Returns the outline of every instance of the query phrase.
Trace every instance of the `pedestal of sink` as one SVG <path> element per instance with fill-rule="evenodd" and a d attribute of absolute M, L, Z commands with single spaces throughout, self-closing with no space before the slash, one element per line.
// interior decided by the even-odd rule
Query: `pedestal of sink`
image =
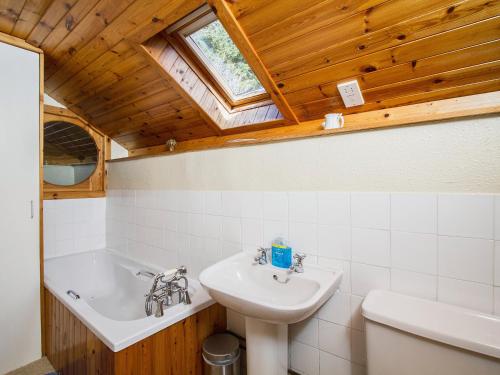
<path fill-rule="evenodd" d="M 288 371 L 288 324 L 275 324 L 248 317 L 245 317 L 246 342 L 247 364 L 247 375 L 287 375 Z"/>

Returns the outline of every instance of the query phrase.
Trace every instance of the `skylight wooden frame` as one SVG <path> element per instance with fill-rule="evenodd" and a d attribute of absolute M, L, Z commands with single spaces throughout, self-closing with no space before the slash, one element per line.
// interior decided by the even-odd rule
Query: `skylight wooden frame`
<path fill-rule="evenodd" d="M 235 111 L 268 104 L 272 101 L 264 86 L 248 63 L 253 73 L 259 81 L 263 89 L 256 94 L 239 97 L 234 97 L 229 88 L 227 88 L 223 80 L 215 69 L 210 66 L 210 64 L 203 59 L 203 53 L 194 42 L 190 41 L 189 36 L 193 33 L 218 19 L 216 15 L 211 8 L 207 6 L 203 6 L 196 11 L 179 21 L 167 29 L 163 34 L 169 42 L 188 62 L 197 73 L 199 73 L 200 77 L 217 97 L 224 103 L 229 111 Z"/>

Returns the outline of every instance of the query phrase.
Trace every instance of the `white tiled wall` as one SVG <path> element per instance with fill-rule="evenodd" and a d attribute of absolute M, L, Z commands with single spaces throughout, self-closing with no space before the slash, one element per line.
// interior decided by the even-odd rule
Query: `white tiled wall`
<path fill-rule="evenodd" d="M 105 226 L 106 222 L 105 218 L 106 202 L 106 198 L 93 198 L 91 199 L 82 199 L 44 200 L 44 254 L 45 258 L 66 255 L 78 252 L 100 249 L 105 247 Z"/>
<path fill-rule="evenodd" d="M 214 191 L 153 191 L 109 190 L 107 202 L 107 245 L 127 253 L 131 256 L 168 267 L 185 263 L 193 275 L 208 265 L 241 250 L 255 251 L 258 246 L 267 245 L 277 236 L 289 238 L 293 247 L 308 254 L 307 262 L 344 269 L 344 278 L 339 292 L 310 319 L 291 327 L 291 367 L 302 374 L 363 374 L 365 370 L 364 324 L 359 310 L 364 296 L 373 288 L 391 289 L 399 292 L 460 305 L 486 312 L 500 314 L 500 198 L 492 195 L 412 193 L 264 192 Z M 229 313 L 229 328 L 239 334 L 244 334 L 243 319 L 234 313 Z"/>

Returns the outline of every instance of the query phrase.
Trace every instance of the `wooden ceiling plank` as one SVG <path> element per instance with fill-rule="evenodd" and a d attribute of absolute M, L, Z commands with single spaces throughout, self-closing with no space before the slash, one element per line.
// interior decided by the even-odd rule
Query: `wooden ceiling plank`
<path fill-rule="evenodd" d="M 350 60 L 336 64 L 295 77 L 280 81 L 283 93 L 287 94 L 307 88 L 315 87 L 348 78 L 355 77 L 361 74 L 377 71 L 404 63 L 411 63 L 419 60 L 489 42 L 498 39 L 500 31 L 500 17 L 477 22 L 472 24 L 417 40 L 403 45 L 382 50 Z"/>
<path fill-rule="evenodd" d="M 389 0 L 354 0 L 350 1 L 336 0 L 327 0 L 306 8 L 300 12 L 267 25 L 249 36 L 250 39 L 258 52 L 269 49 L 273 47 L 284 43 L 289 40 L 298 38 L 320 28 L 347 18 L 359 13 L 365 13 L 370 9 Z"/>
<path fill-rule="evenodd" d="M 209 0 L 209 4 L 214 8 L 220 21 L 244 57 L 263 86 L 269 94 L 271 98 L 285 119 L 287 123 L 292 124 L 297 123 L 298 120 L 288 104 L 259 56 L 256 52 L 251 43 L 232 12 L 226 0 Z"/>
<path fill-rule="evenodd" d="M 476 82 L 466 85 L 437 90 L 427 93 L 421 93 L 408 96 L 403 96 L 365 104 L 362 110 L 358 107 L 344 108 L 340 97 L 330 98 L 320 101 L 303 104 L 294 108 L 303 122 L 312 119 L 318 119 L 323 117 L 325 113 L 334 112 L 342 112 L 346 114 L 360 113 L 365 111 L 369 111 L 415 104 L 464 96 L 500 91 L 500 78 L 483 82 Z"/>
<path fill-rule="evenodd" d="M 437 10 L 447 9 L 458 0 L 441 0 L 437 2 L 433 0 L 421 0 L 408 7 L 408 0 L 390 0 L 348 17 L 314 30 L 306 34 L 302 34 L 295 38 L 288 39 L 283 43 L 274 46 L 265 50 L 259 50 L 266 64 L 273 66 L 282 61 L 293 59 L 293 56 L 303 56 L 320 51 L 326 47 L 334 45 L 381 30 L 391 27 L 403 22 L 419 17 L 423 14 L 433 13 Z"/>
<path fill-rule="evenodd" d="M 95 7 L 100 0 L 80 0 L 75 4 L 69 10 L 59 21 L 53 29 L 41 43 L 40 46 L 47 54 L 51 54 L 55 49 L 75 28 Z"/>
<path fill-rule="evenodd" d="M 53 0 L 27 0 L 11 33 L 19 38 L 26 39 L 30 33 L 38 23 L 40 19 L 43 15 L 52 1 Z"/>
<path fill-rule="evenodd" d="M 71 59 L 75 60 L 76 55 L 80 56 L 85 53 L 85 46 L 88 45 L 95 47 L 95 43 L 101 45 L 96 57 L 107 50 L 111 48 L 116 44 L 108 44 L 106 40 L 99 38 L 100 33 L 104 30 L 112 30 L 111 26 L 114 20 L 127 9 L 134 0 L 100 0 L 89 12 L 71 32 L 52 50 L 47 53 L 56 63 L 53 70 L 46 72 L 46 85 L 53 90 L 61 85 L 68 77 L 67 70 L 69 69 L 69 76 L 75 74 L 86 66 L 85 64 L 78 65 L 73 63 L 69 68 L 67 63 Z M 60 69 L 65 66 L 68 69 Z"/>
<path fill-rule="evenodd" d="M 198 103 L 197 101 L 193 99 L 177 81 L 160 65 L 159 61 L 154 58 L 149 49 L 142 45 L 138 47 L 138 51 L 143 55 L 150 66 L 157 71 L 159 75 L 166 79 L 173 88 L 183 98 L 194 108 L 210 127 L 214 130 L 216 134 L 220 134 L 221 132 L 220 128 Z M 161 59 L 160 61 L 166 61 Z"/>
<path fill-rule="evenodd" d="M 327 136 L 352 132 L 412 125 L 447 119 L 467 117 L 500 112 L 500 91 L 491 93 L 474 95 L 457 98 L 441 100 L 401 107 L 379 110 L 345 116 L 345 124 L 343 128 L 330 130 L 324 130 L 321 124 L 323 120 L 315 120 L 301 123 L 297 125 L 219 137 L 211 137 L 203 139 L 196 139 L 178 143 L 174 152 L 168 151 L 165 145 L 129 150 L 129 157 L 112 161 L 129 160 L 144 157 L 166 155 L 172 155 L 180 153 L 226 147 L 234 147 L 312 137 Z M 254 139 L 251 141 L 234 143 L 234 141 L 243 138 Z"/>
<path fill-rule="evenodd" d="M 238 21 L 243 29 L 247 32 L 249 36 L 285 18 L 288 18 L 295 14 L 302 12 L 306 9 L 320 3 L 325 0 L 280 0 L 261 2 L 256 2 L 254 5 L 254 0 L 244 0 L 246 1 L 229 2 L 232 13 L 238 17 Z"/>
<path fill-rule="evenodd" d="M 325 97 L 336 96 L 338 95 L 337 83 L 348 78 L 356 78 L 362 91 L 385 85 L 406 81 L 468 67 L 472 65 L 476 65 L 491 62 L 497 60 L 500 56 L 500 40 L 495 41 L 470 47 L 401 64 L 396 65 L 383 69 L 355 76 L 339 76 L 335 82 L 324 83 L 319 86 L 315 86 L 286 94 L 287 99 L 292 106 L 301 103 L 324 99 Z"/>
<path fill-rule="evenodd" d="M 163 82 L 164 80 L 158 77 L 157 73 L 148 66 L 145 66 L 138 71 L 136 73 L 117 82 L 99 93 L 80 102 L 75 106 L 86 112 L 91 114 L 95 112 L 99 114 L 100 107 L 106 106 L 109 101 L 111 107 L 113 105 L 113 101 L 119 100 L 129 93 L 132 93 L 134 89 L 139 88 L 139 90 L 146 90 L 152 82 Z M 169 84 L 164 84 L 165 88 Z M 141 81 L 141 84 L 136 84 Z"/>
<path fill-rule="evenodd" d="M 164 0 L 151 2 L 150 0 L 137 0 L 130 6 L 106 28 L 89 43 L 80 50 L 75 53 L 47 82 L 49 89 L 55 90 L 67 80 L 90 64 L 111 47 L 122 41 L 132 37 L 136 33 L 150 24 L 155 24 L 159 22 L 155 15 L 162 12 L 167 8 L 173 11 L 182 11 L 187 8 L 186 3 L 193 7 L 193 3 L 197 4 L 197 1 L 192 0 L 187 2 L 179 0 L 166 2 L 168 1 Z M 169 14 L 164 20 L 174 22 L 172 18 L 175 14 Z M 169 3 L 166 8 L 165 3 Z"/>
<path fill-rule="evenodd" d="M 25 0 L 0 0 L 0 31 L 7 34 L 11 34 L 14 28 L 20 17 L 22 11 L 25 4 Z M 18 36 L 14 34 L 14 36 Z"/>
<path fill-rule="evenodd" d="M 111 62 L 107 63 L 100 69 L 89 71 L 86 75 L 80 76 L 80 73 L 62 86 L 57 91 L 63 93 L 65 102 L 73 105 L 91 96 L 95 95 L 138 71 L 144 66 L 144 62 L 142 58 L 135 53 L 121 61 L 115 61 L 114 65 Z M 63 89 L 72 83 L 74 85 L 73 89 L 69 88 Z M 96 70 L 101 74 L 97 75 L 93 74 Z"/>
<path fill-rule="evenodd" d="M 280 62 L 272 66 L 271 72 L 278 81 L 306 73 L 377 51 L 398 46 L 422 38 L 448 30 L 497 16 L 500 11 L 500 0 L 489 1 L 481 0 L 467 0 L 454 7 L 452 12 L 448 14 L 450 7 L 426 14 L 391 27 L 349 40 L 308 55 L 300 56 L 288 62 Z M 266 57 L 262 55 L 263 61 L 267 64 Z"/>

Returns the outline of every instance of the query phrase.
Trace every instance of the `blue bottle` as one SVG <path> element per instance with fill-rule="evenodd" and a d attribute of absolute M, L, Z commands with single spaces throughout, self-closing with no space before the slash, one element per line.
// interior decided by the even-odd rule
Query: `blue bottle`
<path fill-rule="evenodd" d="M 282 238 L 278 238 L 273 241 L 271 251 L 272 261 L 272 265 L 276 267 L 282 268 L 286 268 L 286 269 L 290 267 L 292 263 L 292 250 L 290 246 L 288 246 Z"/>

